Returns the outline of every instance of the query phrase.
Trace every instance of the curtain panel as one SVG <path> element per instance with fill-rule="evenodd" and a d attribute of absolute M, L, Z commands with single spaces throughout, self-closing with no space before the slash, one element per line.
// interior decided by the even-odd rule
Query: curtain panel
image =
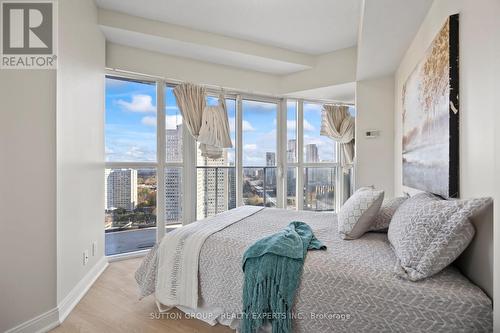
<path fill-rule="evenodd" d="M 353 117 L 349 114 L 348 107 L 344 105 L 323 105 L 322 112 L 322 121 L 320 134 L 328 137 L 341 144 L 342 152 L 342 166 L 345 172 L 352 168 L 354 159 L 354 145 L 355 121 Z"/>

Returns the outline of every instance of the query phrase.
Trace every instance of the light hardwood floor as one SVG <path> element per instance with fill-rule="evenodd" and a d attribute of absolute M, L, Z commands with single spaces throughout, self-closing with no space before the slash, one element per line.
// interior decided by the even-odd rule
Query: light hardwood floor
<path fill-rule="evenodd" d="M 180 310 L 172 310 L 169 314 L 173 313 L 181 319 L 172 319 L 165 317 L 161 319 L 152 319 L 152 314 L 158 313 L 153 297 L 151 296 L 139 301 L 136 283 L 134 279 L 134 273 L 142 259 L 138 258 L 111 263 L 80 302 L 61 325 L 53 330 L 54 333 L 73 332 L 161 332 L 176 333 L 235 332 L 220 324 L 213 327 L 199 320 L 185 318 Z"/>

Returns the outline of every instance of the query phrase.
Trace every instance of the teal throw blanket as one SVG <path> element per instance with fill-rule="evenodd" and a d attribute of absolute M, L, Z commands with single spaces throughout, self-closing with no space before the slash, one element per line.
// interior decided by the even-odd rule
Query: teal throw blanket
<path fill-rule="evenodd" d="M 243 288 L 243 313 L 240 330 L 244 333 L 253 333 L 268 321 L 272 324 L 272 333 L 291 333 L 291 310 L 296 292 L 300 279 L 307 250 L 325 250 L 326 248 L 314 235 L 311 229 L 306 223 L 295 221 L 283 230 L 277 233 L 259 240 L 249 247 L 245 252 L 243 258 L 244 283 Z"/>

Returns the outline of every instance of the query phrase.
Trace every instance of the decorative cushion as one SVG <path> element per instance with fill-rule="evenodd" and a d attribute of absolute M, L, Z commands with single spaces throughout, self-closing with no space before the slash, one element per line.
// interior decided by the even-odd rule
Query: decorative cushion
<path fill-rule="evenodd" d="M 384 195 L 384 191 L 378 190 L 368 187 L 364 187 L 357 190 L 343 205 L 338 214 L 338 231 L 343 239 L 356 239 L 360 237 L 369 230 L 373 220 L 378 212 L 382 203 Z"/>
<path fill-rule="evenodd" d="M 372 224 L 369 231 L 383 232 L 387 231 L 391 220 L 393 216 L 396 211 L 401 205 L 404 202 L 410 197 L 408 195 L 403 197 L 397 197 L 392 199 L 384 200 L 381 207 Z"/>
<path fill-rule="evenodd" d="M 429 193 L 420 193 L 406 200 L 395 213 L 389 226 L 388 237 L 398 259 L 396 274 L 408 280 L 415 281 L 429 277 L 439 272 L 453 262 L 466 248 L 472 239 L 475 233 L 474 227 L 468 218 L 491 202 L 491 198 L 484 198 L 465 200 L 444 200 Z"/>

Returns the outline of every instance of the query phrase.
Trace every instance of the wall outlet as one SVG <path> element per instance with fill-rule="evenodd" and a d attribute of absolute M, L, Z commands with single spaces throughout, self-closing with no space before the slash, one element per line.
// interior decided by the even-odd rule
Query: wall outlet
<path fill-rule="evenodd" d="M 87 250 L 86 249 L 83 253 L 83 264 L 84 266 L 88 263 L 89 259 L 89 251 Z"/>
<path fill-rule="evenodd" d="M 97 243 L 98 242 L 94 241 L 93 240 L 91 248 L 91 252 L 92 256 L 95 256 L 97 253 Z"/>

